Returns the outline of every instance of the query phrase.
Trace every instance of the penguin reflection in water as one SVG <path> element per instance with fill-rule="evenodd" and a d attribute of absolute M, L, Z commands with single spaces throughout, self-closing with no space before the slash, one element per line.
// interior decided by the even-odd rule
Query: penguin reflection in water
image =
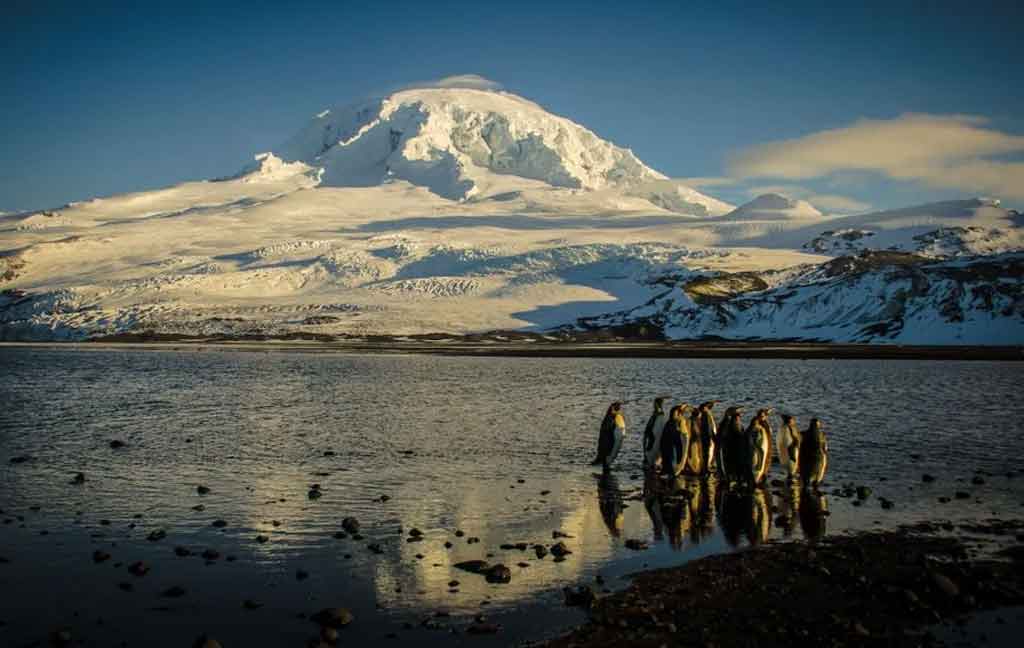
<path fill-rule="evenodd" d="M 622 403 L 617 401 L 610 405 L 602 422 L 599 435 L 597 456 L 591 465 L 601 465 L 607 470 L 615 460 L 620 451 L 625 433 L 625 421 L 622 408 Z"/>
<path fill-rule="evenodd" d="M 615 538 L 621 536 L 624 522 L 622 495 L 617 478 L 611 472 L 604 472 L 598 479 L 598 489 L 599 507 L 602 518 L 610 534 Z"/>
<path fill-rule="evenodd" d="M 768 540 L 772 526 L 772 520 L 766 492 L 762 487 L 742 490 L 726 489 L 719 491 L 716 504 L 719 523 L 726 541 L 732 546 L 739 546 L 744 537 L 752 547 Z"/>

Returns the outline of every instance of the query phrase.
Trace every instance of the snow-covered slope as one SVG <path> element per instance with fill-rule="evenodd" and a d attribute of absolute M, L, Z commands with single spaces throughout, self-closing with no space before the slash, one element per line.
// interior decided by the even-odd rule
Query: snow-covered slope
<path fill-rule="evenodd" d="M 574 329 L 636 323 L 672 337 L 790 338 L 948 343 L 1021 343 L 1021 216 L 991 200 L 977 199 L 841 218 L 824 216 L 805 203 L 772 194 L 736 208 L 674 182 L 584 128 L 513 95 L 491 91 L 434 88 L 403 91 L 382 99 L 324 112 L 287 144 L 263 155 L 231 178 L 86 201 L 42 212 L 0 215 L 0 339 L 79 339 L 121 333 L 247 336 L 465 334 L 484 331 Z M 883 256 L 842 256 L 891 248 L 915 253 L 911 260 Z"/>
<path fill-rule="evenodd" d="M 586 326 L 621 326 L 640 322 L 661 329 L 674 339 L 697 339 L 708 337 L 743 340 L 800 340 L 920 344 L 1018 345 L 1024 341 L 1024 254 L 1018 252 L 988 257 L 939 261 L 911 253 L 866 251 L 857 256 L 841 257 L 824 264 L 800 266 L 782 271 L 729 273 L 691 278 L 664 278 L 666 291 L 641 307 L 583 321 Z"/>
<path fill-rule="evenodd" d="M 815 221 L 823 218 L 823 214 L 809 203 L 802 200 L 795 200 L 778 194 L 771 193 L 759 195 L 749 202 L 724 215 L 723 220 L 741 221 L 746 220 L 763 220 L 774 221 L 778 220 Z"/>

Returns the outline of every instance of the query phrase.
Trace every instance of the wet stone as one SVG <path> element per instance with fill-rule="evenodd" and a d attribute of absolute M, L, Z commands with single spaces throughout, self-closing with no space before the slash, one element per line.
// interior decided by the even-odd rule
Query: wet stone
<path fill-rule="evenodd" d="M 645 550 L 649 547 L 646 542 L 636 539 L 627 539 L 624 544 L 626 548 L 636 551 Z"/>
<path fill-rule="evenodd" d="M 457 563 L 453 565 L 455 568 L 472 573 L 483 573 L 491 566 L 486 561 L 480 560 L 471 560 Z"/>
<path fill-rule="evenodd" d="M 109 442 L 109 447 L 112 449 L 117 449 L 124 448 L 127 444 L 121 440 L 114 439 Z"/>
<path fill-rule="evenodd" d="M 97 550 L 93 552 L 92 558 L 95 563 L 101 563 L 106 561 L 111 558 L 111 554 L 101 550 Z"/>
<path fill-rule="evenodd" d="M 564 542 L 558 542 L 550 547 L 550 553 L 557 558 L 561 558 L 565 556 L 574 553 L 568 549 Z"/>
<path fill-rule="evenodd" d="M 207 487 L 203 485 L 199 485 L 196 490 L 199 495 L 205 495 L 210 493 L 210 489 Z"/>
<path fill-rule="evenodd" d="M 345 627 L 354 621 L 354 617 L 348 609 L 340 607 L 334 608 L 325 608 L 309 616 L 310 620 L 324 627 L 335 628 Z"/>
<path fill-rule="evenodd" d="M 180 598 L 186 594 L 186 590 L 180 586 L 173 586 L 161 592 L 161 596 L 168 598 Z"/>
<path fill-rule="evenodd" d="M 149 565 L 142 561 L 137 561 L 128 566 L 128 571 L 135 576 L 141 577 L 147 574 L 150 570 Z"/>
<path fill-rule="evenodd" d="M 341 526 L 344 530 L 351 534 L 355 534 L 359 532 L 360 528 L 360 524 L 356 518 L 352 517 L 347 517 L 342 520 Z"/>
<path fill-rule="evenodd" d="M 227 526 L 227 522 L 222 519 L 218 519 L 212 522 L 212 526 L 216 528 L 224 528 Z"/>
<path fill-rule="evenodd" d="M 503 564 L 496 564 L 485 571 L 485 580 L 490 583 L 507 583 L 511 581 L 511 570 Z"/>

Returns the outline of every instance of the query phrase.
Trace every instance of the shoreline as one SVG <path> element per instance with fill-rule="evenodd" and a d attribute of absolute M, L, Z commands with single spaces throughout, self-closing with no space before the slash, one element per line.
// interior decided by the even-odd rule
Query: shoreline
<path fill-rule="evenodd" d="M 549 648 L 583 648 L 613 645 L 641 647 L 671 645 L 738 646 L 842 645 L 929 645 L 939 642 L 931 631 L 950 621 L 960 627 L 981 612 L 1024 605 L 1024 520 L 955 524 L 942 521 L 825 537 L 816 542 L 774 542 L 740 551 L 708 556 L 679 566 L 637 572 L 626 589 L 599 595 L 586 586 L 566 593 L 566 600 L 589 610 L 588 621 L 562 636 L 533 645 Z M 1016 637 L 1021 627 L 996 618 L 1006 637 Z"/>
<path fill-rule="evenodd" d="M 173 351 L 217 349 L 221 350 L 359 354 L 406 354 L 466 357 L 583 358 L 750 359 L 915 360 L 1024 361 L 1024 346 L 955 346 L 854 344 L 844 343 L 695 341 L 675 342 L 628 341 L 600 342 L 552 342 L 526 338 L 520 341 L 455 341 L 448 339 L 423 339 L 401 338 L 334 340 L 192 338 L 166 339 L 122 336 L 117 339 L 106 339 L 79 341 L 0 342 L 0 348 L 39 348 L 69 350 L 151 350 Z"/>

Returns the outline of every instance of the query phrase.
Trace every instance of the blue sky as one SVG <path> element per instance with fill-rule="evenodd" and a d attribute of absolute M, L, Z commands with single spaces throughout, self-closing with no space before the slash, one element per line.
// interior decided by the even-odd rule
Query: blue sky
<path fill-rule="evenodd" d="M 673 177 L 692 178 L 707 193 L 738 203 L 763 188 L 778 188 L 851 210 L 888 207 L 974 195 L 995 195 L 1014 208 L 1024 205 L 1024 139 L 1024 69 L 1020 33 L 1024 12 L 1020 3 L 880 3 L 868 6 L 822 7 L 828 3 L 752 8 L 745 3 L 506 3 L 389 2 L 385 3 L 66 3 L 8 1 L 0 31 L 0 71 L 5 97 L 0 103 L 0 210 L 15 211 L 57 206 L 65 202 L 234 173 L 255 153 L 276 147 L 322 108 L 417 81 L 471 73 L 489 78 L 635 152 L 644 162 Z"/>

